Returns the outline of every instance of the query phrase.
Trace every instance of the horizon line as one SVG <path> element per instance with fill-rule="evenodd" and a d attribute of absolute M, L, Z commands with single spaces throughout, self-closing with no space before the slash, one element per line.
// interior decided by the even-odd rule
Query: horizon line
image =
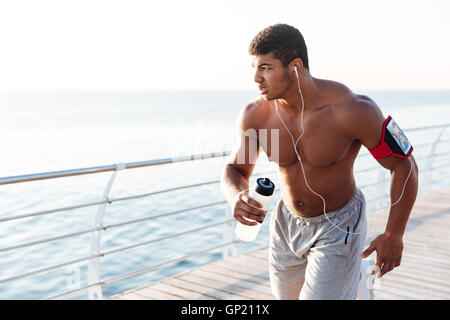
<path fill-rule="evenodd" d="M 17 88 L 13 89 L 0 89 L 0 94 L 29 93 L 58 93 L 81 92 L 161 92 L 170 91 L 189 92 L 222 91 L 224 92 L 229 91 L 244 91 L 248 92 L 253 91 L 258 95 L 258 91 L 254 88 L 192 88 L 188 89 L 184 88 L 53 88 Z M 377 89 L 371 88 L 356 88 L 350 90 L 354 92 L 361 91 L 381 91 L 386 92 L 390 91 L 421 92 L 439 92 L 450 91 L 450 88 L 429 88 L 425 89 L 407 88 L 388 88 L 390 89 L 382 88 Z"/>

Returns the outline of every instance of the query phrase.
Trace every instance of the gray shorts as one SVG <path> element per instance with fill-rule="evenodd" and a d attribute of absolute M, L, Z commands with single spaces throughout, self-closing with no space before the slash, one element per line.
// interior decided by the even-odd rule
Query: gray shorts
<path fill-rule="evenodd" d="M 272 293 L 278 299 L 356 299 L 357 295 L 360 276 L 361 254 L 362 253 L 367 231 L 367 227 L 364 194 L 356 187 L 356 192 L 348 202 L 341 208 L 327 214 L 330 222 L 324 214 L 310 218 L 301 217 L 288 210 L 281 197 L 271 217 L 270 228 L 269 270 Z M 349 231 L 352 233 L 347 233 L 341 230 Z M 337 225 L 340 229 L 336 228 L 333 224 Z"/>

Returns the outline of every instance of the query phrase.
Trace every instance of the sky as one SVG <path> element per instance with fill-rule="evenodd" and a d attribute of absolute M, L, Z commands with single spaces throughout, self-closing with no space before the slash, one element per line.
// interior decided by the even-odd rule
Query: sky
<path fill-rule="evenodd" d="M 341 82 L 353 89 L 372 90 L 445 90 L 450 88 L 450 1 L 442 0 L 417 1 L 323 0 L 307 1 L 263 0 L 253 1 L 217 0 L 163 1 L 107 0 L 48 1 L 0 0 L 0 91 L 29 90 L 166 90 L 179 89 L 188 90 L 255 89 L 248 46 L 253 37 L 263 28 L 276 23 L 286 23 L 298 28 L 306 40 L 312 76 Z"/>

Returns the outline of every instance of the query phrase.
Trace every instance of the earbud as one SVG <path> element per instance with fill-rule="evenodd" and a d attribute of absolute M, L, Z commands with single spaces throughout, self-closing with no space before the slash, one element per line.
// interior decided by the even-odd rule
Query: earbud
<path fill-rule="evenodd" d="M 296 74 L 296 75 L 298 79 L 298 70 L 296 65 L 294 65 L 294 70 Z"/>

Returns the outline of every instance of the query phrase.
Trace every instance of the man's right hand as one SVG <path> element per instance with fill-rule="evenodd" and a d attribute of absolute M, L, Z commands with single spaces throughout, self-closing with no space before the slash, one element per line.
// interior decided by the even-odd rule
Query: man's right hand
<path fill-rule="evenodd" d="M 233 218 L 239 222 L 245 225 L 252 226 L 257 225 L 258 221 L 262 222 L 266 214 L 266 211 L 261 209 L 263 204 L 249 197 L 249 189 L 239 192 L 234 200 L 232 208 L 233 212 Z M 254 221 L 248 221 L 252 219 Z"/>

